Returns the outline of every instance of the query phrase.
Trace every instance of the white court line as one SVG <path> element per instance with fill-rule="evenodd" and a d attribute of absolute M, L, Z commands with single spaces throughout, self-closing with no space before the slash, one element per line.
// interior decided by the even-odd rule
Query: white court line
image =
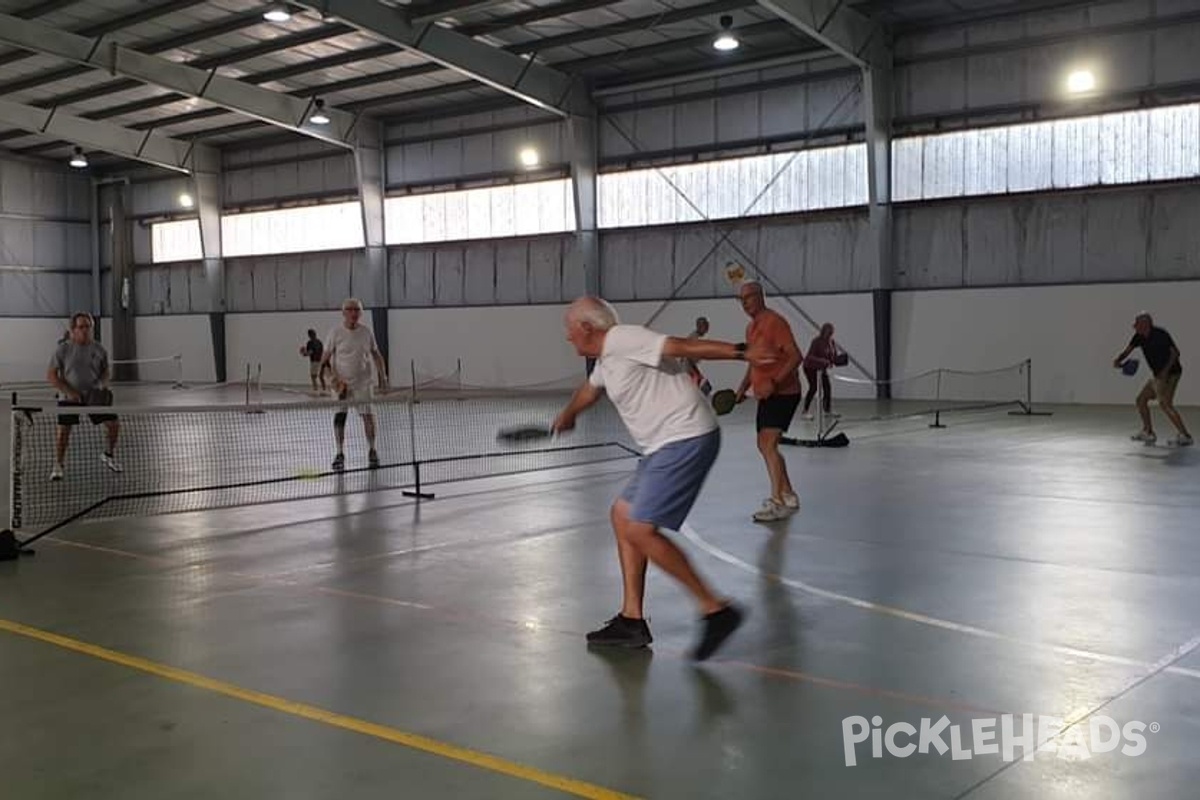
<path fill-rule="evenodd" d="M 678 531 L 690 542 L 718 560 L 754 575 L 766 578 L 793 589 L 815 596 L 875 613 L 883 614 L 912 622 L 979 638 L 1001 641 L 1102 663 L 1158 670 L 1157 665 L 1181 658 L 1200 646 L 1200 635 L 1174 651 L 1170 656 L 1153 663 L 1061 645 L 1013 637 L 998 632 L 880 604 L 817 587 L 802 581 L 767 572 L 709 543 L 701 537 L 690 524 L 685 522 Z M 1200 670 L 1169 665 L 1160 671 L 1200 680 Z"/>

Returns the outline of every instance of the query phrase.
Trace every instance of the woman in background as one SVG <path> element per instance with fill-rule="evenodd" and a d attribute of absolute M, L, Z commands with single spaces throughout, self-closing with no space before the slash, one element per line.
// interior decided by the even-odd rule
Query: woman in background
<path fill-rule="evenodd" d="M 814 419 L 810 409 L 811 403 L 818 390 L 818 376 L 822 395 L 822 408 L 827 416 L 835 416 L 831 410 L 831 383 L 827 370 L 835 364 L 838 348 L 833 339 L 834 327 L 831 323 L 824 323 L 821 327 L 818 336 L 813 340 L 803 363 L 803 370 L 808 383 L 808 389 L 803 402 L 802 418 L 808 420 Z"/>

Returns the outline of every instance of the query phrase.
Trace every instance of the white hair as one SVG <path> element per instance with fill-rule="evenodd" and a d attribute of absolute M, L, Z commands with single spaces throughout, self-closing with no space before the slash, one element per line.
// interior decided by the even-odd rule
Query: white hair
<path fill-rule="evenodd" d="M 765 291 L 761 283 L 756 280 L 744 281 L 739 288 L 739 294 L 747 288 L 751 288 L 761 295 L 765 296 Z"/>
<path fill-rule="evenodd" d="M 341 310 L 347 310 L 352 308 L 356 308 L 361 311 L 364 310 L 362 302 L 356 298 L 347 298 L 341 305 Z"/>
<path fill-rule="evenodd" d="M 619 318 L 615 309 L 606 301 L 598 297 L 587 296 L 577 299 L 568 310 L 568 319 L 577 322 L 586 323 L 595 329 L 605 331 L 619 324 Z"/>

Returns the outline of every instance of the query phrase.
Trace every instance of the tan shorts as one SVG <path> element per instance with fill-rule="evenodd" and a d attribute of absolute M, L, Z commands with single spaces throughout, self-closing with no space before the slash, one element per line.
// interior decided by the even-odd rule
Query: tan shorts
<path fill-rule="evenodd" d="M 345 393 L 339 396 L 335 387 L 331 392 L 332 396 L 336 399 L 347 401 L 356 412 L 363 416 L 370 416 L 374 414 L 374 410 L 370 403 L 375 394 L 375 386 L 370 383 L 348 384 Z"/>
<path fill-rule="evenodd" d="M 320 362 L 310 362 L 310 377 L 315 378 L 319 377 L 321 366 Z"/>
<path fill-rule="evenodd" d="M 1163 379 L 1151 378 L 1142 389 L 1141 395 L 1149 399 L 1157 399 L 1160 404 L 1172 405 L 1179 381 L 1182 373 L 1176 372 Z"/>

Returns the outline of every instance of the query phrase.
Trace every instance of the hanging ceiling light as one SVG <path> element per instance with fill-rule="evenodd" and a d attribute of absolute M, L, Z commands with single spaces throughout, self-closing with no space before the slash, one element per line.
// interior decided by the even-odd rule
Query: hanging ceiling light
<path fill-rule="evenodd" d="M 282 23 L 291 20 L 291 10 L 285 5 L 275 5 L 264 12 L 263 17 L 267 21 L 275 23 Z"/>
<path fill-rule="evenodd" d="M 540 162 L 540 155 L 536 148 L 532 147 L 525 147 L 517 154 L 522 165 L 527 168 L 535 168 Z"/>
<path fill-rule="evenodd" d="M 89 164 L 88 160 L 84 154 L 81 147 L 76 146 L 69 161 L 69 165 L 74 168 L 80 169 L 87 168 Z"/>
<path fill-rule="evenodd" d="M 310 123 L 316 125 L 328 125 L 331 121 L 329 116 L 324 112 L 324 100 L 317 97 L 314 101 L 314 109 L 309 118 Z"/>
<path fill-rule="evenodd" d="M 1067 88 L 1069 93 L 1074 94 L 1080 94 L 1094 91 L 1096 88 L 1096 81 L 1095 74 L 1089 69 L 1079 69 L 1069 74 L 1067 81 Z"/>
<path fill-rule="evenodd" d="M 723 52 L 727 52 L 737 49 L 740 45 L 739 41 L 732 31 L 733 19 L 731 15 L 723 15 L 720 19 L 721 31 L 714 39 L 712 45 L 714 49 Z"/>

